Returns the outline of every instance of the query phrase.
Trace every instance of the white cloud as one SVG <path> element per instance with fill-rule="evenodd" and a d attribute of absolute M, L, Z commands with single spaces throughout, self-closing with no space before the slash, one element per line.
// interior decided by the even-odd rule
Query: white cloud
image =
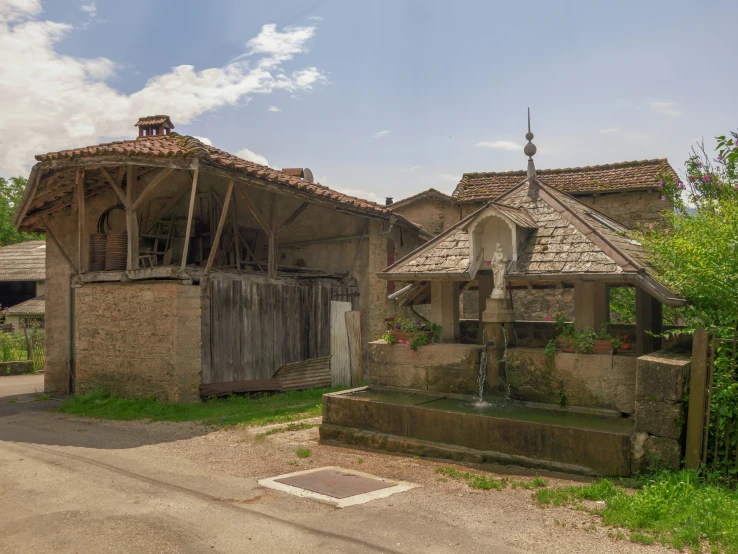
<path fill-rule="evenodd" d="M 619 128 L 615 127 L 612 127 L 610 128 L 601 129 L 600 133 L 607 134 L 619 131 Z"/>
<path fill-rule="evenodd" d="M 266 166 L 270 166 L 267 158 L 262 155 L 258 154 L 247 148 L 243 148 L 234 154 L 242 159 Z"/>
<path fill-rule="evenodd" d="M 518 150 L 522 150 L 523 146 L 511 141 L 503 140 L 499 140 L 497 141 L 483 141 L 476 144 L 477 147 L 482 147 L 486 148 L 506 150 L 511 151 Z"/>
<path fill-rule="evenodd" d="M 384 137 L 388 135 L 392 131 L 388 130 L 383 130 L 373 134 L 371 137 L 372 139 L 376 139 Z"/>
<path fill-rule="evenodd" d="M 409 167 L 405 168 L 397 168 L 397 172 L 398 171 L 409 173 L 413 173 L 421 169 L 422 169 L 423 166 L 419 165 Z"/>
<path fill-rule="evenodd" d="M 310 16 L 308 19 L 315 21 L 323 21 L 324 19 L 323 17 L 319 16 Z"/>
<path fill-rule="evenodd" d="M 673 102 L 663 101 L 650 101 L 649 106 L 651 110 L 666 116 L 669 117 L 678 117 L 682 115 L 678 108 L 677 104 Z"/>
<path fill-rule="evenodd" d="M 212 146 L 212 142 L 208 137 L 196 136 L 192 136 L 197 139 L 201 142 L 207 145 Z"/>
<path fill-rule="evenodd" d="M 88 14 L 92 18 L 96 17 L 97 10 L 96 1 L 91 1 L 89 2 L 82 2 L 79 8 L 82 11 Z"/>
<path fill-rule="evenodd" d="M 282 110 L 276 106 L 274 106 L 272 105 L 267 108 L 268 111 L 273 112 L 281 112 Z"/>
<path fill-rule="evenodd" d="M 26 173 L 33 162 L 33 154 L 98 143 L 105 139 L 133 137 L 133 124 L 140 116 L 162 113 L 170 115 L 175 125 L 188 124 L 203 113 L 226 106 L 244 104 L 253 94 L 268 94 L 280 90 L 292 93 L 310 88 L 324 80 L 322 73 L 313 66 L 287 73 L 283 72 L 282 63 L 306 51 L 306 42 L 315 35 L 313 27 L 289 28 L 278 31 L 275 25 L 264 25 L 260 33 L 246 44 L 247 52 L 255 60 L 232 62 L 222 66 L 197 71 L 192 65 L 180 65 L 165 73 L 151 77 L 140 90 L 127 95 L 107 83 L 117 72 L 116 62 L 106 58 L 78 58 L 57 53 L 57 44 L 74 30 L 72 25 L 39 19 L 40 4 L 33 0 L 0 0 L 0 51 L 2 55 L 3 77 L 0 81 L 3 116 L 0 120 L 0 175 Z"/>

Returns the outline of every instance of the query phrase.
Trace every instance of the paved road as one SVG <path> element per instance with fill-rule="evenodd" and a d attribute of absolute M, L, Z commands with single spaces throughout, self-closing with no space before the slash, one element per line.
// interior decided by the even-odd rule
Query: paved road
<path fill-rule="evenodd" d="M 471 536 L 450 522 L 426 517 L 422 509 L 412 509 L 412 496 L 418 489 L 364 505 L 339 510 L 326 504 L 260 488 L 255 480 L 209 470 L 203 465 L 161 450 L 156 442 L 192 439 L 193 435 L 205 433 L 192 425 L 164 436 L 140 431 L 142 427 L 101 429 L 102 423 L 43 412 L 0 414 L 0 552 L 117 552 L 156 553 L 177 552 L 492 552 L 503 554 L 518 554 L 524 551 L 503 545 L 501 536 Z M 405 508 L 392 508 L 397 499 L 404 495 Z"/>
<path fill-rule="evenodd" d="M 0 398 L 43 392 L 44 388 L 44 374 L 33 374 L 31 375 L 0 376 Z"/>

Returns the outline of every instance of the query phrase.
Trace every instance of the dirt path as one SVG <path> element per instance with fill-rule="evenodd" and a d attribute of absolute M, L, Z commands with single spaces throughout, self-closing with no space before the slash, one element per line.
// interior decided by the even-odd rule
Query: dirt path
<path fill-rule="evenodd" d="M 213 430 L 194 424 L 104 422 L 74 418 L 55 413 L 29 412 L 0 416 L 0 551 L 19 552 L 366 552 L 565 553 L 655 552 L 663 548 L 645 547 L 609 537 L 592 516 L 567 509 L 537 508 L 526 490 L 476 491 L 455 480 L 440 482 L 434 468 L 445 464 L 318 444 L 316 428 L 258 437 L 264 430 Z M 419 488 L 346 509 L 258 487 L 257 479 L 323 465 L 335 465 L 420 484 Z M 300 460 L 295 453 L 297 446 L 311 449 L 311 456 Z"/>

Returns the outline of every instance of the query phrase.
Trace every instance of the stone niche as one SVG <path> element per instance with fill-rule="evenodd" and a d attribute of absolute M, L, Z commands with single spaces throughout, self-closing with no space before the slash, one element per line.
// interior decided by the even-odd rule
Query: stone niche
<path fill-rule="evenodd" d="M 511 397 L 519 400 L 591 408 L 612 410 L 627 414 L 633 414 L 636 410 L 635 394 L 636 386 L 637 360 L 636 356 L 620 355 L 605 355 L 566 353 L 558 352 L 552 356 L 547 356 L 541 348 L 512 348 L 507 351 L 505 370 L 505 378 L 510 387 Z"/>
<path fill-rule="evenodd" d="M 408 345 L 388 344 L 383 341 L 374 341 L 369 344 L 367 372 L 368 380 L 371 385 L 460 394 L 475 394 L 477 390 L 477 382 L 481 353 L 484 347 L 480 345 L 458 344 L 453 343 L 433 344 L 422 346 L 411 355 Z"/>

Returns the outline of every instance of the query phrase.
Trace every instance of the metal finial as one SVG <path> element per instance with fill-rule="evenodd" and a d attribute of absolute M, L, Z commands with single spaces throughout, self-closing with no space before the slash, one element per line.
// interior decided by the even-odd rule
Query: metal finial
<path fill-rule="evenodd" d="M 529 178 L 536 176 L 536 172 L 532 157 L 534 156 L 537 150 L 536 146 L 531 142 L 534 137 L 533 133 L 531 132 L 530 117 L 530 108 L 528 108 L 528 131 L 525 136 L 528 141 L 524 148 L 524 152 L 529 158 L 528 164 L 528 168 L 527 172 Z"/>

